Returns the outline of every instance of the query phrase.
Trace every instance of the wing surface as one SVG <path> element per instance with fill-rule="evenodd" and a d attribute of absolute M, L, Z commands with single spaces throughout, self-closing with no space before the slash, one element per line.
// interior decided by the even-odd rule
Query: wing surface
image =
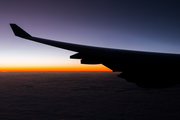
<path fill-rule="evenodd" d="M 34 37 L 29 34 L 21 28 L 15 24 L 10 24 L 11 27 L 15 35 L 19 37 L 27 39 L 33 41 L 60 48 L 73 51 L 77 53 L 71 56 L 70 57 L 70 58 L 77 59 L 81 59 L 81 63 L 84 64 L 102 64 L 106 66 L 112 70 L 113 71 L 118 71 L 123 73 L 118 76 L 125 78 L 127 81 L 136 83 L 138 86 L 143 87 L 162 87 L 171 86 L 179 83 L 180 81 L 176 80 L 169 82 L 168 79 L 174 78 L 174 76 L 177 77 L 177 67 L 179 70 L 180 64 L 179 65 L 180 59 L 180 55 L 178 54 L 157 53 L 153 52 L 147 52 L 135 51 L 118 49 L 114 49 L 98 47 L 83 45 L 69 43 L 51 40 L 46 39 L 42 38 Z M 144 76 L 145 74 L 145 77 L 141 77 Z"/>

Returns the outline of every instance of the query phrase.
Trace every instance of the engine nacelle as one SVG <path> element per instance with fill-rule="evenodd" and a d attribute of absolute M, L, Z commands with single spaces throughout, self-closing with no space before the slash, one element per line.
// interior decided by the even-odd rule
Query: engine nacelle
<path fill-rule="evenodd" d="M 93 56 L 86 54 L 81 53 L 77 53 L 75 54 L 70 56 L 71 59 L 81 59 L 81 64 L 101 64 L 100 60 L 97 58 Z"/>
<path fill-rule="evenodd" d="M 102 64 L 98 61 L 100 60 L 94 59 L 93 59 L 89 58 L 91 59 L 81 59 L 81 64 Z"/>

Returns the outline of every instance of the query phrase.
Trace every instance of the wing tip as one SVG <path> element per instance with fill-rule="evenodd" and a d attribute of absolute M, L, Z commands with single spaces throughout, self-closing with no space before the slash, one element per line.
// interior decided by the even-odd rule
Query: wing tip
<path fill-rule="evenodd" d="M 10 23 L 10 25 L 15 35 L 19 37 L 26 38 L 27 38 L 32 36 L 29 34 L 17 25 L 13 23 Z"/>

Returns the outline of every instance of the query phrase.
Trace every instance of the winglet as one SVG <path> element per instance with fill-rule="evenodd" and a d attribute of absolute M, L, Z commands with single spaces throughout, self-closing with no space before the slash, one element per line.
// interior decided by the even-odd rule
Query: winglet
<path fill-rule="evenodd" d="M 10 25 L 15 35 L 19 37 L 26 38 L 31 37 L 31 35 L 29 34 L 18 26 L 18 25 L 11 23 Z"/>

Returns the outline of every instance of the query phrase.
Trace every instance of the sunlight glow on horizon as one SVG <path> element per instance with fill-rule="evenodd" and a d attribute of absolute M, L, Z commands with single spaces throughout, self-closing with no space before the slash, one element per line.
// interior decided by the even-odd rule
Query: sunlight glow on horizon
<path fill-rule="evenodd" d="M 35 66 L 19 66 L 9 67 L 11 66 L 7 67 L 2 67 L 0 68 L 0 72 L 25 72 L 30 71 L 28 72 L 33 71 L 111 71 L 110 69 L 102 65 L 75 65 L 73 66 L 56 66 L 58 67 L 52 66 L 37 66 L 39 67 Z"/>

